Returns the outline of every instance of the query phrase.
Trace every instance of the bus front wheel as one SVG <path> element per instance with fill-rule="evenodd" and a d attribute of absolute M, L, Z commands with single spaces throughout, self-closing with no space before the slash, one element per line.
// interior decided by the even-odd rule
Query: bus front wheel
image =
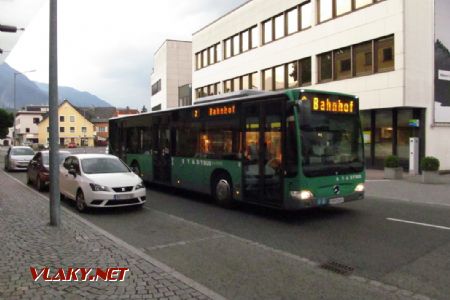
<path fill-rule="evenodd" d="M 212 184 L 212 194 L 216 202 L 221 206 L 229 208 L 233 207 L 232 190 L 232 182 L 230 177 L 226 174 L 221 173 L 213 177 Z"/>

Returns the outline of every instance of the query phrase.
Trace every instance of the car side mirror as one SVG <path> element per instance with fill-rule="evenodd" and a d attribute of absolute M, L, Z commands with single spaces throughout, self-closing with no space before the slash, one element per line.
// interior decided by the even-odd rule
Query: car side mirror
<path fill-rule="evenodd" d="M 69 169 L 68 173 L 74 176 L 75 178 L 77 175 L 77 174 L 76 170 L 72 168 L 73 169 Z"/>

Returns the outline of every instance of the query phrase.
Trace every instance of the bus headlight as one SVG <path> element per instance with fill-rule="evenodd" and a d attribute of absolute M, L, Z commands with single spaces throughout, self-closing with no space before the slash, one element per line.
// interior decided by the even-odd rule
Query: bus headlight
<path fill-rule="evenodd" d="M 363 183 L 359 183 L 355 188 L 355 192 L 364 192 L 365 188 Z"/>
<path fill-rule="evenodd" d="M 304 190 L 300 191 L 292 191 L 290 192 L 291 196 L 292 197 L 298 200 L 302 200 L 303 201 L 312 199 L 314 196 L 312 192 L 308 190 Z"/>

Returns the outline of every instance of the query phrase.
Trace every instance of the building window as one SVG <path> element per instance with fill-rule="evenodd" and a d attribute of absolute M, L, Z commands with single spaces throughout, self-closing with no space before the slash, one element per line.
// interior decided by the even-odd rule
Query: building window
<path fill-rule="evenodd" d="M 224 41 L 225 49 L 224 48 L 225 52 L 225 59 L 230 58 L 232 53 L 231 50 L 231 38 L 229 38 Z"/>
<path fill-rule="evenodd" d="M 296 7 L 293 9 L 292 9 L 286 13 L 287 19 L 287 34 L 291 34 L 298 31 L 299 27 L 299 17 L 298 8 Z"/>
<path fill-rule="evenodd" d="M 65 121 L 65 117 L 64 116 L 60 116 L 59 119 L 60 122 L 64 122 Z"/>
<path fill-rule="evenodd" d="M 263 23 L 263 44 L 266 44 L 272 41 L 273 39 L 273 34 L 272 19 L 269 19 Z"/>
<path fill-rule="evenodd" d="M 33 118 L 33 124 L 38 124 L 40 122 L 40 118 Z"/>
<path fill-rule="evenodd" d="M 30 133 L 30 128 L 26 128 L 25 131 L 26 133 Z"/>
<path fill-rule="evenodd" d="M 332 52 L 327 52 L 329 53 L 325 53 L 318 56 L 319 72 L 319 82 L 328 81 L 328 80 L 332 80 Z"/>
<path fill-rule="evenodd" d="M 377 50 L 377 71 L 380 72 L 390 71 L 394 69 L 394 36 L 390 36 L 388 37 L 382 38 L 375 41 L 375 46 Z"/>
<path fill-rule="evenodd" d="M 373 3 L 373 0 L 355 0 L 355 9 L 358 9 L 365 6 L 369 5 Z"/>
<path fill-rule="evenodd" d="M 278 90 L 285 89 L 285 67 L 284 65 L 280 65 L 282 66 L 275 67 L 274 71 L 275 77 L 275 90 Z"/>
<path fill-rule="evenodd" d="M 214 46 L 215 47 L 216 61 L 216 62 L 220 62 L 222 59 L 222 48 L 220 43 L 219 43 Z"/>
<path fill-rule="evenodd" d="M 269 91 L 273 90 L 273 69 L 271 68 L 269 69 L 263 70 L 262 77 L 263 75 L 263 89 L 267 91 Z"/>
<path fill-rule="evenodd" d="M 236 77 L 238 78 L 234 78 L 233 81 L 233 91 L 237 91 L 241 90 L 240 79 L 240 77 Z"/>
<path fill-rule="evenodd" d="M 274 24 L 275 28 L 274 35 L 274 40 L 279 39 L 285 36 L 285 27 L 284 18 L 284 14 L 277 16 L 274 19 Z"/>
<path fill-rule="evenodd" d="M 207 50 L 203 50 L 202 53 L 202 67 L 206 67 L 208 64 L 208 50 L 206 49 Z"/>
<path fill-rule="evenodd" d="M 235 35 L 232 39 L 232 50 L 233 56 L 238 55 L 240 52 L 240 40 L 239 35 Z"/>
<path fill-rule="evenodd" d="M 312 75 L 311 70 L 311 58 L 309 57 L 310 58 L 306 58 L 299 61 L 300 73 L 300 86 L 309 85 L 311 84 L 311 79 Z"/>
<path fill-rule="evenodd" d="M 161 91 L 161 79 L 159 80 L 154 84 L 152 86 L 152 96 L 156 94 L 160 91 Z"/>
<path fill-rule="evenodd" d="M 333 0 L 321 0 L 318 2 L 319 6 L 319 22 L 323 22 L 328 20 L 332 18 L 333 16 Z"/>
<path fill-rule="evenodd" d="M 294 88 L 299 86 L 299 82 L 298 77 L 299 79 L 298 72 L 298 63 L 296 62 L 292 62 L 287 65 L 287 84 L 288 88 Z"/>
<path fill-rule="evenodd" d="M 232 92 L 232 80 L 225 80 L 224 83 L 224 93 Z"/>
<path fill-rule="evenodd" d="M 209 48 L 209 65 L 211 65 L 215 63 L 216 62 L 215 57 L 215 53 L 214 49 L 215 50 L 214 46 L 213 46 Z"/>
<path fill-rule="evenodd" d="M 64 133 L 65 132 L 65 128 L 64 127 L 60 127 L 60 133 Z"/>
<path fill-rule="evenodd" d="M 334 61 L 335 79 L 339 80 L 340 79 L 350 78 L 352 76 L 351 67 L 351 47 L 341 49 L 337 50 L 334 51 Z"/>
<path fill-rule="evenodd" d="M 82 127 L 81 129 L 82 133 L 86 133 L 87 132 L 87 128 L 86 127 Z"/>
<path fill-rule="evenodd" d="M 70 122 L 75 122 L 75 116 L 70 116 L 69 119 L 70 117 Z"/>
<path fill-rule="evenodd" d="M 250 47 L 251 49 L 255 48 L 259 46 L 259 40 L 258 27 L 256 26 L 250 29 L 251 42 Z"/>
<path fill-rule="evenodd" d="M 349 12 L 352 10 L 352 0 L 338 0 L 340 1 L 336 1 L 336 16 L 339 16 Z"/>
<path fill-rule="evenodd" d="M 201 53 L 197 53 L 196 56 L 196 69 L 198 70 L 202 68 L 201 63 Z"/>
<path fill-rule="evenodd" d="M 249 35 L 249 30 L 242 32 L 241 36 L 242 46 L 242 52 L 244 52 L 248 51 L 250 46 Z"/>
<path fill-rule="evenodd" d="M 75 133 L 75 127 L 70 127 L 70 133 Z"/>
<path fill-rule="evenodd" d="M 373 54 L 372 49 L 372 42 L 367 42 L 354 46 L 354 67 L 355 71 L 354 72 L 355 76 L 360 76 L 370 74 L 373 72 L 373 67 L 372 58 Z"/>
<path fill-rule="evenodd" d="M 242 76 L 242 90 L 246 90 L 250 89 L 250 75 L 251 74 Z"/>
<path fill-rule="evenodd" d="M 259 90 L 261 89 L 260 82 L 260 74 L 259 72 L 255 72 L 251 74 L 250 73 L 251 85 L 251 89 L 255 89 Z"/>
<path fill-rule="evenodd" d="M 312 15 L 312 8 L 311 1 L 300 6 L 300 10 L 301 26 L 301 30 L 311 27 Z"/>

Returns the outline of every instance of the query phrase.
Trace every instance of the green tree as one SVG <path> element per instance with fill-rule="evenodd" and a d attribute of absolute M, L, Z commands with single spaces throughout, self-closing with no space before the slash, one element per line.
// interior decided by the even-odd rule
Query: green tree
<path fill-rule="evenodd" d="M 12 127 L 13 125 L 14 119 L 14 115 L 11 113 L 10 113 L 5 110 L 0 108 L 0 139 L 4 139 L 8 134 L 8 128 Z"/>

